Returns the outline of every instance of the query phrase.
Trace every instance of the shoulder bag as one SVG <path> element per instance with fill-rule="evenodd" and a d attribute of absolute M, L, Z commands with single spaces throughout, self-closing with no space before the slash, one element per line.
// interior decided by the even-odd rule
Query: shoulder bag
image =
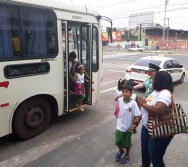
<path fill-rule="evenodd" d="M 149 114 L 148 125 L 148 131 L 149 135 L 153 138 L 161 138 L 176 135 L 174 134 L 184 133 L 188 133 L 188 120 L 186 115 L 181 104 L 179 103 L 174 104 L 173 96 L 172 98 L 172 102 L 170 106 L 169 105 L 169 110 L 163 115 L 159 117 L 152 115 Z"/>

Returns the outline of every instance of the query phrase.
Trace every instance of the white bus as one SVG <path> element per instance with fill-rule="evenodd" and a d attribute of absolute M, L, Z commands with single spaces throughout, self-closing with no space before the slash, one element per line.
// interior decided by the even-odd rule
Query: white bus
<path fill-rule="evenodd" d="M 74 94 L 69 93 L 70 82 L 68 75 L 69 65 L 68 56 L 71 51 L 75 51 L 77 55 L 77 59 L 83 64 L 90 79 L 86 86 L 86 96 L 83 103 L 91 105 L 99 99 L 101 79 L 102 57 L 102 47 L 100 17 L 98 11 L 88 7 L 83 4 L 77 4 L 60 0 L 8 0 L 1 0 L 0 5 L 0 137 L 7 135 L 12 133 L 18 137 L 24 139 L 29 139 L 43 132 L 47 127 L 53 115 L 59 116 L 72 111 L 76 110 L 75 103 L 76 99 Z"/>

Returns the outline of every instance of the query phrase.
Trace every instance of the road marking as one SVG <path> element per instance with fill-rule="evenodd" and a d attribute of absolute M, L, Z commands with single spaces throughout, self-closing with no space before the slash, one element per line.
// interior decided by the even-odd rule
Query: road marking
<path fill-rule="evenodd" d="M 107 89 L 100 92 L 100 93 L 104 93 L 109 91 L 113 91 L 117 89 L 117 87 L 113 87 L 108 89 Z"/>
<path fill-rule="evenodd" d="M 107 70 L 107 71 L 120 73 L 126 73 L 123 71 L 111 70 Z"/>
<path fill-rule="evenodd" d="M 119 81 L 117 80 L 113 80 L 115 81 L 106 82 L 101 84 L 101 85 L 105 85 L 111 83 Z"/>
<path fill-rule="evenodd" d="M 113 65 L 104 65 L 102 66 L 108 68 L 106 67 L 114 68 L 123 68 L 127 69 L 128 66 L 120 65 L 115 65 L 117 66 Z"/>

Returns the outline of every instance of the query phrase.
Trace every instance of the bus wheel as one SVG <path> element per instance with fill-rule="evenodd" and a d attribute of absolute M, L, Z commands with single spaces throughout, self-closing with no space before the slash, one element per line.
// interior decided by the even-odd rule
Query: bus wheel
<path fill-rule="evenodd" d="M 40 98 L 33 98 L 23 103 L 16 112 L 13 119 L 12 130 L 13 128 L 13 134 L 22 139 L 29 139 L 41 133 L 46 129 L 49 124 L 51 117 L 51 107 L 48 102 L 44 99 Z"/>

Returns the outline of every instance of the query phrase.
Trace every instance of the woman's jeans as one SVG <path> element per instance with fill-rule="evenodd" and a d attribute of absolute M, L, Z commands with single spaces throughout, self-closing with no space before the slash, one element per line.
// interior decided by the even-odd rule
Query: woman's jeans
<path fill-rule="evenodd" d="M 142 165 L 145 167 L 150 167 L 151 162 L 153 166 L 154 167 L 165 167 L 164 160 L 163 162 L 163 157 L 166 151 L 167 147 L 171 141 L 173 137 L 168 137 L 164 138 L 156 139 L 151 138 L 148 133 L 148 129 L 143 126 L 142 125 L 141 136 L 141 145 L 142 161 Z"/>

